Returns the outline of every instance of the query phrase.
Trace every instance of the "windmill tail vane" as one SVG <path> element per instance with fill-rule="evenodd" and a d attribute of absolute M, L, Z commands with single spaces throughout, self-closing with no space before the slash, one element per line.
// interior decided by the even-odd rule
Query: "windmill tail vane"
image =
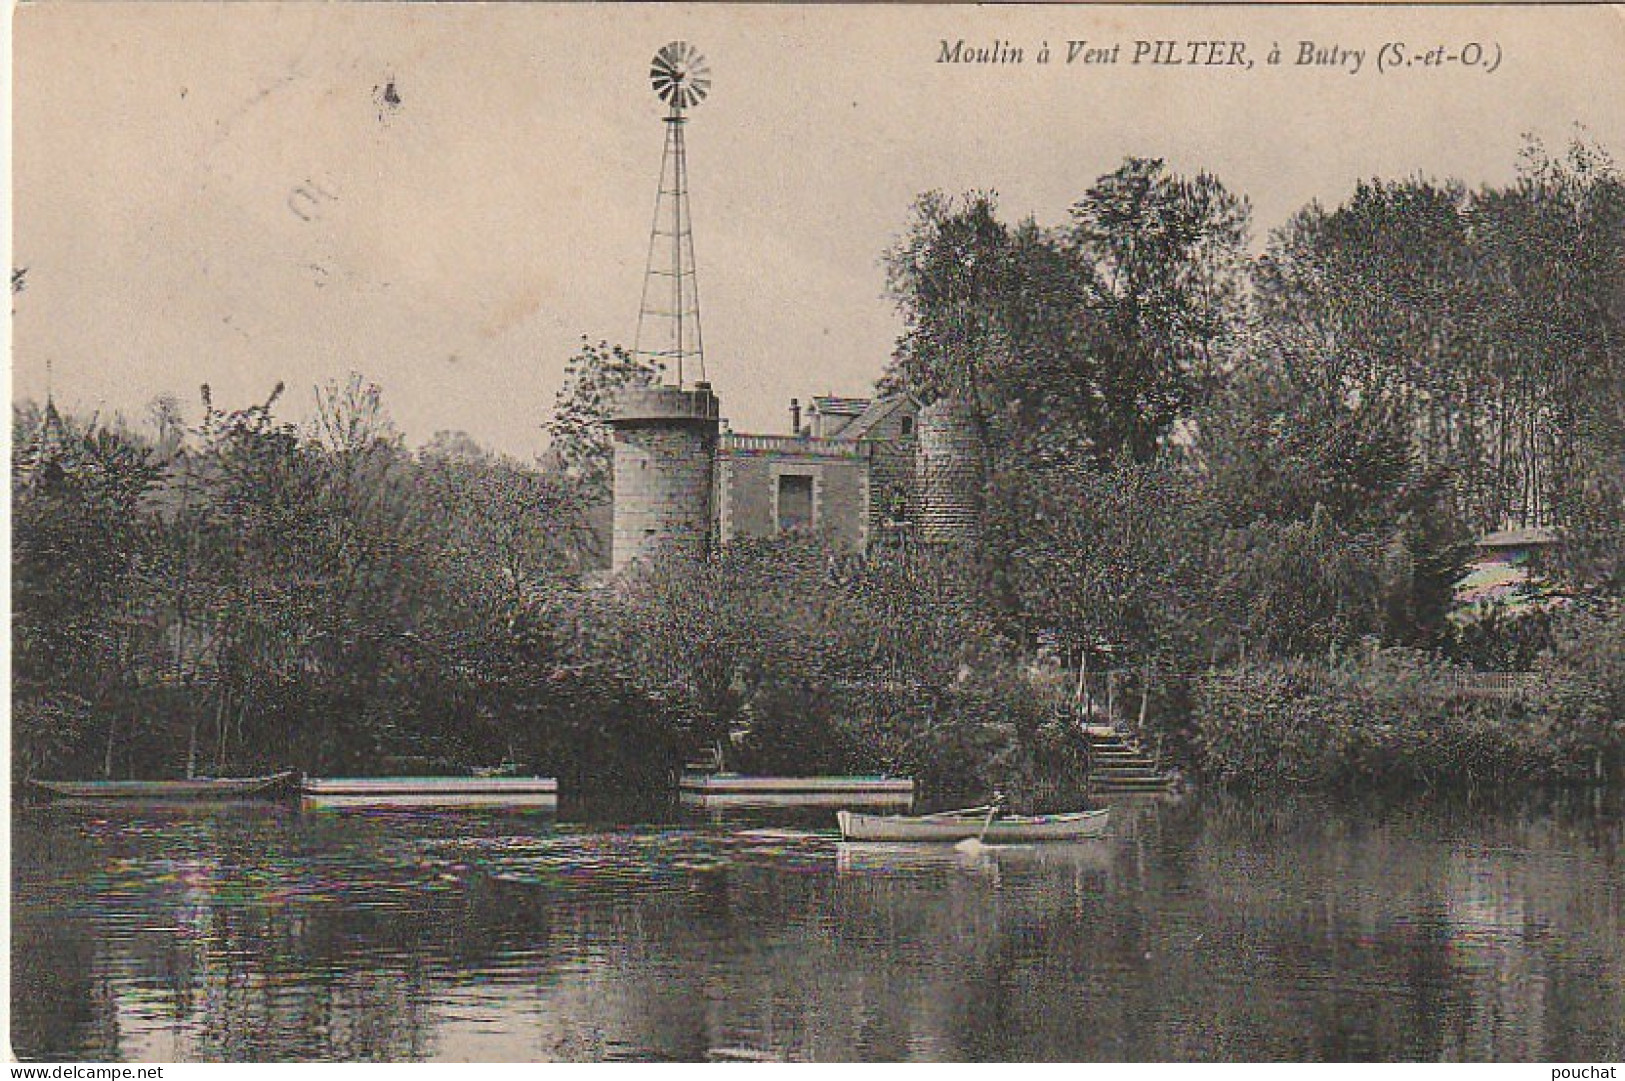
<path fill-rule="evenodd" d="M 710 89 L 710 70 L 703 56 L 688 42 L 674 40 L 661 48 L 652 59 L 649 72 L 651 85 L 658 99 L 668 105 L 665 142 L 638 323 L 634 354 L 658 365 L 681 388 L 689 375 L 705 380 L 697 275 L 689 204 L 686 150 L 683 132 L 686 111 L 704 100 Z"/>

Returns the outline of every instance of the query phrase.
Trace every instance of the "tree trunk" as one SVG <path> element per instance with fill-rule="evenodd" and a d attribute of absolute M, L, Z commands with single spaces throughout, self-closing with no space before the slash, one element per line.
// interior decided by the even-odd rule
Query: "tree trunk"
<path fill-rule="evenodd" d="M 1080 678 L 1083 688 L 1083 703 L 1085 723 L 1088 724 L 1092 723 L 1092 689 L 1088 680 L 1088 656 L 1086 650 L 1082 655 L 1080 662 Z"/>
<path fill-rule="evenodd" d="M 195 778 L 197 754 L 197 741 L 199 725 L 198 715 L 193 710 L 189 725 L 189 737 L 185 771 L 185 775 L 188 780 Z"/>
<path fill-rule="evenodd" d="M 228 710 L 228 691 L 223 685 L 220 690 L 215 718 L 217 738 L 215 770 L 215 775 L 220 776 L 224 770 L 229 719 Z"/>
<path fill-rule="evenodd" d="M 244 745 L 243 731 L 244 721 L 251 697 L 252 689 L 252 677 L 240 698 L 237 715 L 236 733 L 239 745 Z"/>
<path fill-rule="evenodd" d="M 104 753 L 103 772 L 104 779 L 112 779 L 112 773 L 116 732 L 118 719 L 116 713 L 110 718 Z"/>

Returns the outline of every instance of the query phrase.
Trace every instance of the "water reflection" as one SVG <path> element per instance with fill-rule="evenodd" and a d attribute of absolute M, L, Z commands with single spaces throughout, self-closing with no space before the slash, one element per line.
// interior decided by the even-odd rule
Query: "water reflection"
<path fill-rule="evenodd" d="M 824 812 L 595 827 L 536 814 L 315 815 L 271 808 L 135 811 L 25 809 L 14 828 L 12 1046 L 21 1057 L 58 1059 L 339 1060 L 1475 1059 L 1616 1060 L 1625 1056 L 1625 959 L 1620 810 L 1540 804 L 1490 811 L 1442 801 L 1422 806 L 1208 798 L 1119 810 L 1111 839 L 1082 845 L 989 847 L 969 856 L 948 846 L 840 845 Z"/>

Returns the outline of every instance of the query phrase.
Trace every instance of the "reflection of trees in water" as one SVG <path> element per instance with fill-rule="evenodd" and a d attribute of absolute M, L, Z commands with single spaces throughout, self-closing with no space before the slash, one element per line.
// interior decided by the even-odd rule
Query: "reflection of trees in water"
<path fill-rule="evenodd" d="M 251 907 L 218 909 L 214 938 L 205 947 L 209 955 L 200 980 L 200 999 L 189 1057 L 206 1060 L 253 1061 L 296 1059 L 367 1061 L 408 1059 L 420 1052 L 427 981 L 420 966 L 378 957 L 361 957 L 353 946 L 324 955 L 307 950 L 303 934 L 328 920 L 321 915 L 298 917 L 287 910 Z M 323 936 L 329 941 L 343 941 L 343 931 Z"/>
<path fill-rule="evenodd" d="M 10 986 L 10 1039 L 13 1052 L 22 1060 L 116 1060 L 118 1037 L 113 1021 L 112 998 L 89 913 L 84 903 L 82 878 L 64 872 L 57 859 L 72 867 L 90 867 L 95 857 L 91 847 L 78 837 L 55 838 L 13 815 Z"/>
<path fill-rule="evenodd" d="M 491 1046 L 452 1015 L 493 1017 L 512 1034 L 507 1055 L 538 1058 L 1025 1059 L 1618 1059 L 1625 1004 L 1619 821 L 1553 805 L 1504 810 L 1207 798 L 1119 814 L 1107 846 L 996 851 L 982 858 L 851 845 L 832 856 L 828 840 L 750 841 L 718 824 L 713 835 L 558 830 L 528 822 L 284 818 L 99 825 L 58 821 L 16 835 L 13 1044 L 26 1057 L 363 1060 L 483 1056 Z"/>
<path fill-rule="evenodd" d="M 22 1060 L 88 1060 L 111 1061 L 118 1059 L 118 1038 L 109 983 L 95 959 L 95 939 L 83 920 L 59 911 L 44 919 L 37 906 L 14 901 L 11 910 L 12 925 L 10 1038 L 13 1052 Z"/>
<path fill-rule="evenodd" d="M 195 1050 L 199 1057 L 238 1060 L 301 1058 L 353 1061 L 401 1061 L 422 1059 L 433 1052 L 437 999 L 444 985 L 486 970 L 505 950 L 527 953 L 529 977 L 540 978 L 550 965 L 553 911 L 549 906 L 512 897 L 470 868 L 424 857 L 398 837 L 372 837 L 377 846 L 363 842 L 348 846 L 342 861 L 327 860 L 331 876 L 314 895 L 286 904 L 220 910 L 203 1016 L 210 1019 Z"/>
<path fill-rule="evenodd" d="M 1618 878 L 1607 874 L 1604 851 L 1570 843 L 1573 821 L 1553 807 L 1485 808 L 1447 802 L 1426 804 L 1335 804 L 1304 800 L 1209 800 L 1199 806 L 1203 831 L 1195 845 L 1198 889 L 1187 904 L 1163 907 L 1162 915 L 1204 925 L 1192 973 L 1212 972 L 1197 1015 L 1210 1017 L 1214 1030 L 1246 1039 L 1240 1047 L 1192 1049 L 1226 1057 L 1540 1059 L 1553 1016 L 1553 999 L 1577 980 L 1587 984 L 1585 956 L 1600 951 L 1605 971 L 1619 972 L 1623 964 Z M 1591 1016 L 1591 1037 L 1618 1031 L 1622 1003 L 1617 988 Z M 1575 907 L 1610 895 L 1616 908 L 1574 919 Z M 1178 1045 L 1159 1033 L 1152 1044 L 1173 1056 Z M 1587 1045 L 1568 1037 L 1562 1045 L 1574 1052 Z"/>
<path fill-rule="evenodd" d="M 19 933 L 37 919 L 39 935 L 18 936 L 13 1001 L 18 1052 L 37 1046 L 43 1058 L 71 1056 L 108 1060 L 139 1053 L 154 1058 L 252 1061 L 284 1059 L 397 1060 L 423 1058 L 431 1038 L 437 973 L 477 969 L 500 950 L 521 942 L 527 949 L 548 938 L 546 908 L 508 905 L 493 911 L 491 893 L 422 855 L 412 839 L 364 819 L 340 823 L 228 814 L 162 823 L 116 818 L 43 820 L 34 852 L 18 851 L 19 865 L 74 869 L 56 892 L 73 896 L 67 910 L 26 903 L 14 910 Z"/>
<path fill-rule="evenodd" d="M 677 888 L 654 890 L 607 907 L 599 897 L 573 913 L 572 933 L 604 950 L 599 1002 L 616 1002 L 613 1017 L 574 1002 L 583 1012 L 558 1021 L 562 1027 L 610 1028 L 613 1043 L 642 1049 L 648 1057 L 690 1061 L 713 1057 L 801 1060 L 963 1058 L 960 1042 L 969 971 L 982 964 L 1004 939 L 1047 921 L 1056 928 L 1075 925 L 1081 895 L 1084 918 L 1094 918 L 1104 871 L 1094 859 L 1086 867 L 961 865 L 948 853 L 939 866 L 910 864 L 895 870 L 861 863 L 833 876 L 826 866 L 798 871 L 767 863 L 731 862 L 688 877 Z M 1074 876 L 1083 879 L 1081 894 L 1069 886 Z"/>

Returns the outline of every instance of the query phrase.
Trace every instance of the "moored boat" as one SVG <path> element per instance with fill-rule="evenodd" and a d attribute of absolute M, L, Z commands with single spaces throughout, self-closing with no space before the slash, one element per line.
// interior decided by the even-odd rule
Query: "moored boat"
<path fill-rule="evenodd" d="M 685 772 L 680 779 L 679 789 L 682 802 L 707 807 L 738 806 L 860 806 L 874 808 L 907 809 L 913 802 L 914 782 L 908 778 L 865 776 L 814 776 L 796 777 L 751 775 L 711 772 Z"/>
<path fill-rule="evenodd" d="M 207 801 L 255 799 L 292 799 L 299 795 L 302 777 L 298 771 L 284 771 L 269 775 L 241 778 L 207 778 L 180 780 L 129 780 L 77 781 L 36 779 L 29 781 L 29 790 L 39 797 L 58 800 Z"/>
<path fill-rule="evenodd" d="M 988 817 L 985 808 L 978 811 L 954 812 L 924 816 L 874 815 L 844 810 L 836 813 L 843 840 L 882 842 L 956 842 L 968 839 L 978 839 L 991 843 L 1015 843 L 1088 840 L 1104 836 L 1109 822 L 1109 809 L 1050 815 Z"/>
<path fill-rule="evenodd" d="M 729 773 L 701 773 L 687 772 L 681 777 L 680 790 L 712 794 L 731 793 L 820 794 L 873 794 L 913 796 L 914 782 L 908 778 L 869 776 L 806 776 L 802 777 L 750 775 Z"/>
<path fill-rule="evenodd" d="M 430 807 L 554 807 L 557 802 L 558 780 L 550 777 L 471 777 L 424 776 L 420 777 L 363 777 L 307 778 L 302 786 L 306 804 L 323 807 L 391 808 Z"/>

